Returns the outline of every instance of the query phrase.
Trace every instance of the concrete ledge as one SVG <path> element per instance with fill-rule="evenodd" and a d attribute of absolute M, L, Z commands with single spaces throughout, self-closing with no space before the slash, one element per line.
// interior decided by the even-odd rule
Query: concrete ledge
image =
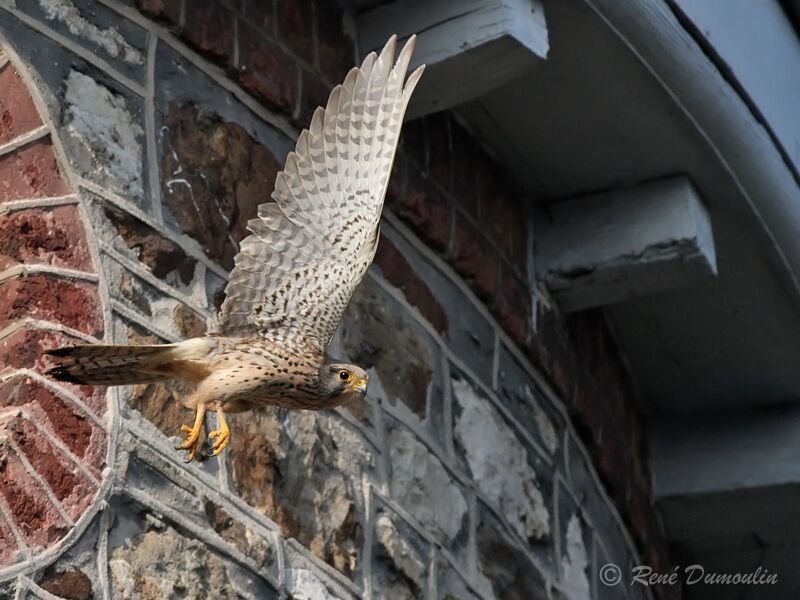
<path fill-rule="evenodd" d="M 403 0 L 380 6 L 359 15 L 357 22 L 359 44 L 362 54 L 380 48 L 391 34 L 397 34 L 402 40 L 416 32 L 417 44 L 410 68 L 426 63 L 427 71 L 408 109 L 409 116 L 417 117 L 449 108 L 480 96 L 518 77 L 539 60 L 546 57 L 549 47 L 544 11 L 541 0 Z"/>
<path fill-rule="evenodd" d="M 563 310 L 572 311 L 614 303 L 628 298 L 671 288 L 683 284 L 698 275 L 716 274 L 716 258 L 710 219 L 695 189 L 687 177 L 675 177 L 624 190 L 614 191 L 565 201 L 548 208 L 547 216 L 537 221 L 536 265 L 538 271 Z"/>

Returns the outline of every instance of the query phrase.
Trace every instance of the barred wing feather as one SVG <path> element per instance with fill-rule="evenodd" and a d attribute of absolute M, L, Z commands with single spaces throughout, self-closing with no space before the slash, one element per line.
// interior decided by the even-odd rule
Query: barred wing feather
<path fill-rule="evenodd" d="M 396 39 L 393 35 L 380 54 L 370 53 L 359 68 L 354 68 L 331 93 L 326 107 L 315 110 L 309 129 L 301 132 L 294 152 L 289 153 L 284 170 L 278 174 L 271 202 L 260 205 L 257 218 L 247 223 L 251 234 L 243 240 L 230 277 L 220 315 L 220 328 L 226 335 L 244 335 L 255 332 L 281 337 L 287 342 L 323 353 L 339 323 L 352 294 L 373 259 L 379 237 L 379 221 L 405 110 L 424 67 L 418 68 L 405 80 L 415 38 L 410 38 L 394 63 Z"/>

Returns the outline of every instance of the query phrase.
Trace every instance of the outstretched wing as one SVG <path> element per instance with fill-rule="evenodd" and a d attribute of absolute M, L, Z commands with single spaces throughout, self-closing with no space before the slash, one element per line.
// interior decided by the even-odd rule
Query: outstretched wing
<path fill-rule="evenodd" d="M 379 237 L 380 216 L 405 110 L 424 67 L 417 68 L 406 80 L 406 73 L 416 38 L 410 38 L 393 65 L 396 40 L 393 35 L 379 55 L 369 54 L 360 67 L 351 69 L 343 84 L 333 89 L 325 109 L 317 108 L 309 128 L 300 134 L 295 151 L 288 154 L 284 170 L 278 174 L 271 202 L 259 206 L 258 217 L 247 224 L 252 233 L 242 241 L 229 281 L 220 314 L 221 332 L 231 335 L 270 331 L 270 335 L 280 335 L 288 342 L 323 353 L 339 323 L 352 294 L 374 257 Z"/>

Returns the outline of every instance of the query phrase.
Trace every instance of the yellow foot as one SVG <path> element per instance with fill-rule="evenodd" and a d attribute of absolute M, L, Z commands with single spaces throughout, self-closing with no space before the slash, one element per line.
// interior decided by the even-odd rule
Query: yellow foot
<path fill-rule="evenodd" d="M 200 427 L 191 428 L 187 425 L 182 425 L 181 430 L 182 432 L 187 434 L 186 439 L 180 444 L 176 446 L 176 449 L 184 449 L 188 451 L 185 461 L 190 463 L 194 460 L 199 443 Z"/>
<path fill-rule="evenodd" d="M 215 430 L 209 433 L 209 439 L 217 438 L 215 442 L 213 443 L 211 451 L 208 455 L 215 456 L 222 452 L 228 444 L 230 439 L 230 430 L 226 427 L 219 430 Z"/>
<path fill-rule="evenodd" d="M 219 425 L 220 429 L 209 432 L 209 439 L 217 438 L 213 444 L 209 456 L 215 456 L 221 453 L 229 443 L 230 437 L 230 431 L 223 412 L 221 408 L 217 408 L 217 412 Z"/>

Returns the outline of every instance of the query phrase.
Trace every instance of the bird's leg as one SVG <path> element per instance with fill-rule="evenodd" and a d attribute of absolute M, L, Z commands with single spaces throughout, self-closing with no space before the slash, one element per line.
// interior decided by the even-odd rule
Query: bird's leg
<path fill-rule="evenodd" d="M 188 451 L 186 459 L 186 462 L 192 462 L 195 456 L 199 440 L 200 433 L 207 408 L 203 401 L 199 401 L 197 404 L 194 426 L 191 428 L 185 424 L 181 427 L 181 431 L 187 434 L 186 439 L 180 444 L 176 446 L 176 449 L 185 449 Z"/>
<path fill-rule="evenodd" d="M 230 430 L 227 423 L 221 403 L 216 405 L 216 411 L 219 429 L 209 433 L 209 439 L 217 438 L 212 447 L 210 454 L 211 456 L 215 456 L 222 452 L 228 444 L 230 439 Z"/>

